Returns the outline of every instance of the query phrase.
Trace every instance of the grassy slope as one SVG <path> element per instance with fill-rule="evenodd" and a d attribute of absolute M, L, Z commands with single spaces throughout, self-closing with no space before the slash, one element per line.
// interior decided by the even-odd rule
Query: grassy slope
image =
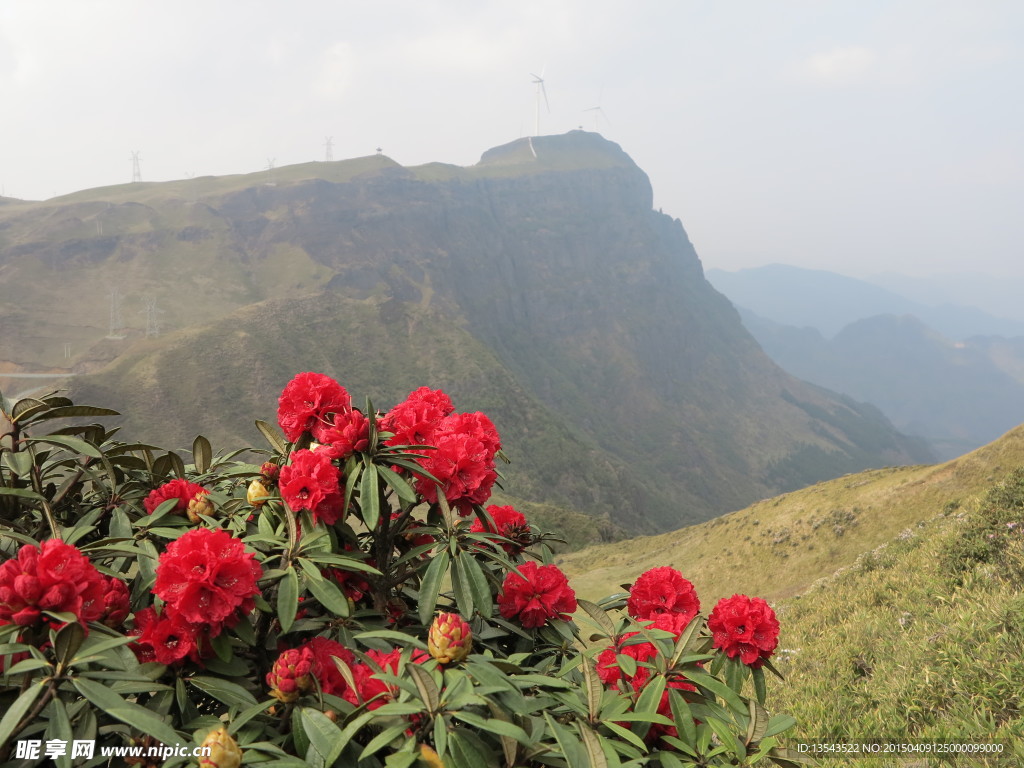
<path fill-rule="evenodd" d="M 795 739 L 857 741 L 876 737 L 903 743 L 912 740 L 965 743 L 998 742 L 1006 746 L 1007 755 L 991 761 L 964 759 L 957 766 L 1024 765 L 1024 593 L 1024 509 L 1024 474 L 1015 474 L 972 509 L 950 510 L 923 521 L 888 544 L 858 558 L 854 565 L 815 585 L 809 592 L 778 607 L 783 633 L 778 665 L 787 682 L 776 685 L 775 707 L 798 718 Z M 846 765 L 882 768 L 887 765 L 936 765 L 940 763 L 873 759 L 842 761 Z"/>
<path fill-rule="evenodd" d="M 666 565 L 678 568 L 694 583 L 706 609 L 719 598 L 740 592 L 777 600 L 798 594 L 818 579 L 854 562 L 859 554 L 879 546 L 906 529 L 941 512 L 952 501 L 968 504 L 1010 468 L 1024 464 L 1024 427 L 1019 427 L 995 442 L 955 460 L 934 466 L 889 468 L 850 475 L 764 501 L 720 518 L 665 534 L 594 547 L 565 555 L 559 560 L 580 596 L 593 600 L 612 593 L 649 568 Z"/>

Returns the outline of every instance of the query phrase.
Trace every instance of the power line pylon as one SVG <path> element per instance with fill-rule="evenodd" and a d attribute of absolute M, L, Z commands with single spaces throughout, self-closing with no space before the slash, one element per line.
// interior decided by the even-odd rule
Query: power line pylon
<path fill-rule="evenodd" d="M 131 153 L 132 165 L 132 181 L 133 183 L 142 181 L 140 166 L 140 151 L 134 151 Z"/>

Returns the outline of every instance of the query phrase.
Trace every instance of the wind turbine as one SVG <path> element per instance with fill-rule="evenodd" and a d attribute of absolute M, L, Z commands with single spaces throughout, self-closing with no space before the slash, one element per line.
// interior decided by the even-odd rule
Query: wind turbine
<path fill-rule="evenodd" d="M 535 124 L 535 135 L 540 135 L 540 107 L 542 94 L 548 113 L 550 113 L 550 107 L 547 98 L 543 75 L 545 67 L 540 75 L 534 73 L 530 73 L 533 78 L 533 83 L 536 84 L 536 101 Z"/>
<path fill-rule="evenodd" d="M 595 132 L 599 132 L 600 122 L 603 119 L 606 125 L 610 128 L 610 121 L 605 114 L 601 106 L 599 105 L 594 107 L 589 108 L 582 110 L 585 112 L 594 112 L 594 121 L 595 119 L 594 128 Z"/>

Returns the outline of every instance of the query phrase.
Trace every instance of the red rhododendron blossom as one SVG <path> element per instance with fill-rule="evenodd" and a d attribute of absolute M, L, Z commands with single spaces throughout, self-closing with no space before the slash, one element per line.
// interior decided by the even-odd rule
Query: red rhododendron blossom
<path fill-rule="evenodd" d="M 242 541 L 219 529 L 198 528 L 190 531 L 170 544 L 159 560 L 153 592 L 171 606 L 188 621 L 215 627 L 218 632 L 222 621 L 232 625 L 232 621 L 237 621 L 237 611 L 248 612 L 254 607 L 253 597 L 259 593 L 257 582 L 263 572 L 253 553 L 247 551 Z"/>
<path fill-rule="evenodd" d="M 206 488 L 200 485 L 180 478 L 176 478 L 151 491 L 143 502 L 146 512 L 151 514 L 164 502 L 170 499 L 178 500 L 171 511 L 176 514 L 187 513 L 189 505 L 197 496 L 209 494 Z"/>
<path fill-rule="evenodd" d="M 757 669 L 772 655 L 778 643 L 779 623 L 774 612 L 764 599 L 736 594 L 729 598 L 724 598 L 717 603 L 708 620 L 708 627 L 712 634 L 714 647 L 721 649 L 731 658 L 739 657 L 744 664 Z"/>
<path fill-rule="evenodd" d="M 684 615 L 687 621 L 696 616 L 700 609 L 700 604 L 691 582 L 684 578 L 680 572 L 670 567 L 660 567 L 649 570 L 640 576 L 632 586 L 627 603 L 627 612 L 636 619 L 652 619 L 662 613 L 676 613 Z"/>
<path fill-rule="evenodd" d="M 202 659 L 212 654 L 212 648 L 207 637 L 201 633 L 200 626 L 186 618 L 171 605 L 165 605 L 162 613 L 158 614 L 154 608 L 149 607 L 136 613 L 135 620 L 135 627 L 130 634 L 134 635 L 138 638 L 131 648 L 142 663 L 153 661 L 167 665 L 178 664 L 188 659 L 201 664 Z"/>
<path fill-rule="evenodd" d="M 291 463 L 281 468 L 279 479 L 279 489 L 281 496 L 291 509 L 296 512 L 305 509 L 311 512 L 315 520 L 322 520 L 329 525 L 335 523 L 340 516 L 344 501 L 341 489 L 341 471 L 331 463 L 331 457 L 321 451 L 299 450 L 291 453 Z"/>
<path fill-rule="evenodd" d="M 304 372 L 297 375 L 286 385 L 279 398 L 278 422 L 287 439 L 292 442 L 296 441 L 306 432 L 311 432 L 318 442 L 324 442 L 322 435 L 324 429 L 332 423 L 335 414 L 347 414 L 351 408 L 351 399 L 347 391 L 340 384 L 330 377 L 320 373 Z"/>
<path fill-rule="evenodd" d="M 378 671 L 368 664 L 359 663 L 352 666 L 353 677 L 356 684 L 356 692 L 348 691 L 343 697 L 355 706 L 368 701 L 367 710 L 374 710 L 391 701 L 399 691 L 376 676 Z M 366 652 L 366 657 L 373 662 L 385 673 L 398 674 L 398 668 L 402 653 L 401 649 L 385 652 L 371 649 Z M 409 663 L 421 664 L 431 658 L 429 654 L 421 650 L 413 650 Z"/>
<path fill-rule="evenodd" d="M 506 576 L 498 600 L 501 615 L 507 619 L 517 617 L 524 628 L 542 627 L 549 619 L 556 618 L 568 620 L 577 608 L 576 597 L 564 573 L 555 565 L 538 566 L 535 562 L 529 561 L 517 566 L 522 576 L 511 570 Z"/>
<path fill-rule="evenodd" d="M 614 647 L 607 648 L 597 656 L 597 671 L 601 681 L 613 688 L 618 688 L 618 682 L 624 679 L 636 690 L 642 687 L 650 678 L 651 670 L 640 663 L 652 660 L 657 654 L 657 650 L 651 642 L 644 642 L 628 644 L 624 642 L 641 634 L 633 631 L 622 636 Z M 617 659 L 618 655 L 630 657 L 637 663 L 637 669 L 633 675 L 626 675 L 621 668 Z"/>
<path fill-rule="evenodd" d="M 318 682 L 323 693 L 338 696 L 350 700 L 350 689 L 337 665 L 334 660 L 339 659 L 352 668 L 355 664 L 355 658 L 352 652 L 339 643 L 324 637 L 316 637 L 301 647 L 308 650 L 314 660 L 312 673 Z"/>
<path fill-rule="evenodd" d="M 354 409 L 346 414 L 339 414 L 335 416 L 334 423 L 325 427 L 318 438 L 322 444 L 316 451 L 329 456 L 332 460 L 344 459 L 358 451 L 366 451 L 369 445 L 369 420 L 361 411 Z"/>
<path fill-rule="evenodd" d="M 490 496 L 491 489 L 497 478 L 494 462 L 495 455 L 500 446 L 496 439 L 496 431 L 492 435 L 481 428 L 481 419 L 486 420 L 484 414 L 459 414 L 445 419 L 430 439 L 436 450 L 428 451 L 421 461 L 423 468 L 440 482 L 440 487 L 447 501 L 462 515 L 470 514 L 473 505 L 484 503 Z M 417 482 L 416 489 L 429 503 L 437 503 L 438 485 L 422 476 Z M 482 418 L 462 419 L 463 416 L 478 416 Z"/>
<path fill-rule="evenodd" d="M 450 398 L 442 391 L 421 387 L 409 394 L 406 400 L 392 408 L 381 420 L 381 429 L 394 434 L 385 442 L 389 445 L 432 445 L 431 436 L 443 419 L 455 410 Z"/>
<path fill-rule="evenodd" d="M 486 510 L 491 519 L 486 532 L 495 534 L 513 540 L 509 542 L 504 542 L 500 545 L 510 554 L 521 552 L 530 542 L 531 530 L 524 515 L 510 506 L 489 505 Z M 476 533 L 484 532 L 484 525 L 478 517 L 473 520 L 470 531 Z"/>
<path fill-rule="evenodd" d="M 42 612 L 71 613 L 82 624 L 99 619 L 103 615 L 107 581 L 77 548 L 58 539 L 48 539 L 38 547 L 28 544 L 21 546 L 17 556 L 0 565 L 0 623 L 12 623 L 19 626 L 29 626 L 46 620 Z"/>
<path fill-rule="evenodd" d="M 129 591 L 125 582 L 110 576 L 106 581 L 107 587 L 103 600 L 103 613 L 101 619 L 102 623 L 109 627 L 114 628 L 120 627 L 131 611 Z"/>

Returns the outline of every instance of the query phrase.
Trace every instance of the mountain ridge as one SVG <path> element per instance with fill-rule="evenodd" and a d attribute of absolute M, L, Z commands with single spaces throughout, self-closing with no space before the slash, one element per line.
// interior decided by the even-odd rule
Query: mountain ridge
<path fill-rule="evenodd" d="M 247 176 L 112 188 L 0 211 L 2 321 L 20 331 L 0 342 L 0 359 L 54 365 L 61 335 L 98 353 L 79 355 L 74 391 L 91 402 L 133 389 L 148 393 L 131 412 L 150 424 L 165 419 L 157 404 L 174 401 L 182 431 L 200 394 L 209 413 L 221 420 L 243 400 L 265 414 L 272 391 L 301 369 L 334 372 L 346 387 L 345 355 L 361 361 L 353 391 L 378 392 L 368 372 L 391 376 L 388 398 L 401 398 L 396 386 L 440 385 L 426 377 L 411 381 L 410 371 L 470 371 L 463 380 L 451 372 L 436 377 L 461 389 L 459 408 L 500 407 L 500 381 L 507 380 L 523 408 L 546 416 L 512 425 L 508 441 L 549 439 L 566 451 L 541 451 L 554 498 L 531 499 L 580 506 L 638 531 L 671 528 L 733 509 L 767 493 L 869 466 L 913 461 L 925 455 L 921 447 L 900 435 L 875 410 L 795 380 L 772 363 L 743 328 L 735 308 L 706 282 L 699 259 L 680 221 L 653 210 L 651 182 L 620 147 L 595 134 L 577 132 L 519 140 L 484 153 L 485 162 L 464 169 L 435 163 L 405 169 L 383 156 L 279 168 Z M 110 285 L 120 285 L 122 296 L 150 296 L 118 339 Z M 237 436 L 242 425 L 215 421 L 194 430 Z M 79 288 L 72 294 L 53 275 L 58 270 Z M 391 346 L 405 350 L 408 367 L 391 357 Z M 147 333 L 160 324 L 161 338 L 143 338 L 142 313 Z M 259 359 L 264 369 L 257 388 L 251 367 Z"/>

